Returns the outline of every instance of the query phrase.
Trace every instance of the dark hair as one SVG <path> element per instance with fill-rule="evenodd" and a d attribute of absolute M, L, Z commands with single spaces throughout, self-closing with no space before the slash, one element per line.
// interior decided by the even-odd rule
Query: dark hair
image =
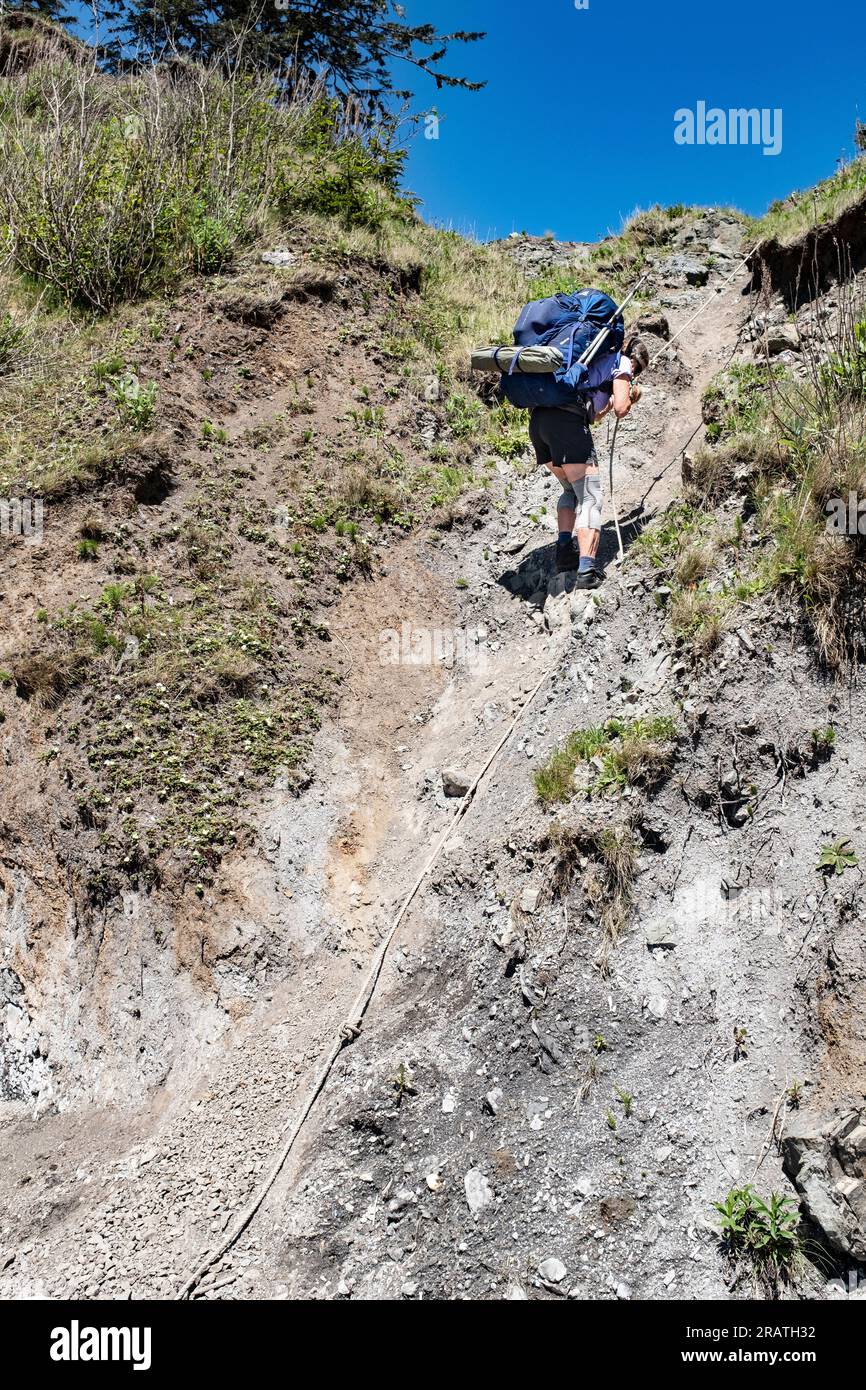
<path fill-rule="evenodd" d="M 622 353 L 630 359 L 634 365 L 635 376 L 647 368 L 649 361 L 649 353 L 645 343 L 635 336 L 631 336 L 623 346 Z"/>

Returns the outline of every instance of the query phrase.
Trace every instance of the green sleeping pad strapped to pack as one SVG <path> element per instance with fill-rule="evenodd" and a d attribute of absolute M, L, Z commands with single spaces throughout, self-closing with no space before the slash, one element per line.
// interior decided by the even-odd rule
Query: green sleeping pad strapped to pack
<path fill-rule="evenodd" d="M 471 355 L 471 368 L 476 371 L 499 374 L 508 374 L 511 370 L 522 373 L 539 374 L 556 372 L 564 366 L 564 359 L 560 349 L 545 344 L 525 347 L 505 346 L 476 348 Z"/>

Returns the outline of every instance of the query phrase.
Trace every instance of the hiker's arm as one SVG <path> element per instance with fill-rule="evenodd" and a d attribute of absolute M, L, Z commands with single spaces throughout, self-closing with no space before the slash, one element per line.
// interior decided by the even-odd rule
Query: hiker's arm
<path fill-rule="evenodd" d="M 622 419 L 628 414 L 631 407 L 630 388 L 631 384 L 629 379 L 625 377 L 615 378 L 613 385 L 612 403 L 617 418 Z"/>

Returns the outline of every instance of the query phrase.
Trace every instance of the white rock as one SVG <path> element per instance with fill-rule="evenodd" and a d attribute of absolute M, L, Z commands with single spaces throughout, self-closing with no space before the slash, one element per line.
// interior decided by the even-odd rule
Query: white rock
<path fill-rule="evenodd" d="M 469 1169 L 464 1178 L 464 1185 L 467 1202 L 471 1211 L 476 1213 L 492 1203 L 494 1199 L 494 1193 L 486 1176 L 478 1169 Z"/>
<path fill-rule="evenodd" d="M 538 1272 L 540 1276 L 545 1282 L 554 1283 L 559 1283 L 565 1278 L 567 1271 L 566 1266 L 558 1259 L 554 1257 L 550 1257 L 541 1262 L 538 1267 Z"/>

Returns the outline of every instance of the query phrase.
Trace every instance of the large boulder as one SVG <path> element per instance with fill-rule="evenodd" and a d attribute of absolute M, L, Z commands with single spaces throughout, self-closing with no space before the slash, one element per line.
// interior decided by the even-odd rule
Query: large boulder
<path fill-rule="evenodd" d="M 783 1168 L 801 1195 L 804 1212 L 822 1233 L 831 1249 L 839 1256 L 857 1261 L 866 1261 L 866 1110 L 848 1112 L 821 1128 L 810 1128 L 790 1134 L 782 1141 Z"/>

